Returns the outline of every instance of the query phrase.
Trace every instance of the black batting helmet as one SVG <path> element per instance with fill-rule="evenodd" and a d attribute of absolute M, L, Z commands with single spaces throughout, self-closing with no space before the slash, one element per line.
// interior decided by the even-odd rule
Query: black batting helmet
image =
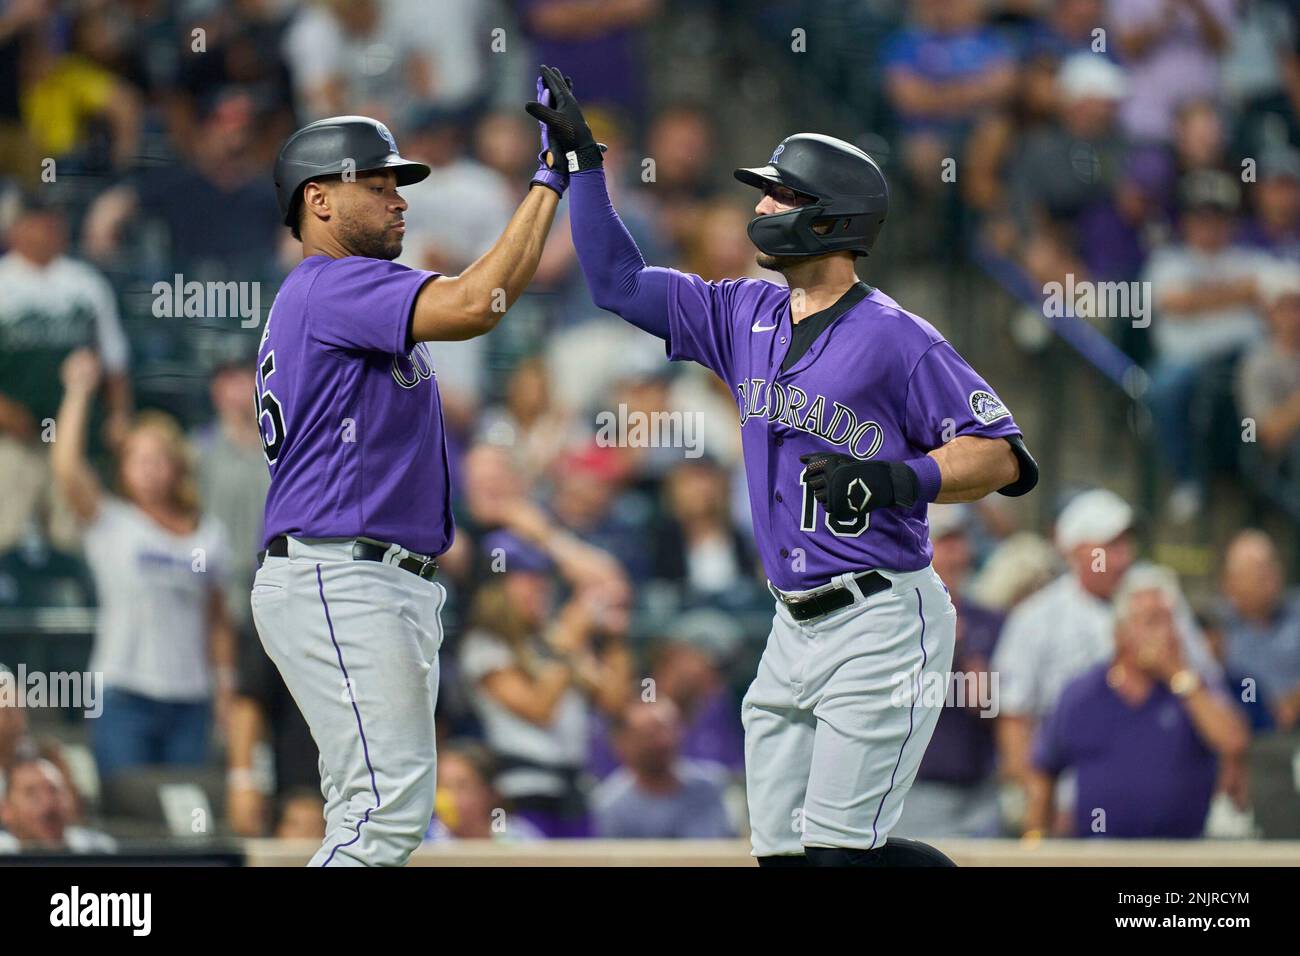
<path fill-rule="evenodd" d="M 295 226 L 297 200 L 304 184 L 310 180 L 347 171 L 357 172 L 388 168 L 395 169 L 399 186 L 421 181 L 431 173 L 428 165 L 407 160 L 400 156 L 394 138 L 384 124 L 366 116 L 336 116 L 315 121 L 292 134 L 283 145 L 276 159 L 274 177 L 279 206 L 285 225 Z"/>
<path fill-rule="evenodd" d="M 812 256 L 843 250 L 868 255 L 886 219 L 888 208 L 888 188 L 883 172 L 871 157 L 850 143 L 822 134 L 800 133 L 786 138 L 777 146 L 766 166 L 736 169 L 734 175 L 739 181 L 760 188 L 780 184 L 813 201 L 790 211 L 755 217 L 748 226 L 748 236 L 761 251 L 774 256 Z M 830 223 L 830 229 L 821 234 L 811 228 L 818 223 Z"/>

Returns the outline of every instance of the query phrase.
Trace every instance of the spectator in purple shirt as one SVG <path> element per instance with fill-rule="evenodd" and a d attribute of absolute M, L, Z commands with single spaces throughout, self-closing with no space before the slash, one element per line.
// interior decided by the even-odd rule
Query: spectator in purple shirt
<path fill-rule="evenodd" d="M 1015 83 L 1015 53 L 999 34 L 984 23 L 981 5 L 977 0 L 918 0 L 911 6 L 915 23 L 890 36 L 882 50 L 887 96 L 903 128 L 905 160 L 916 186 L 929 194 L 942 188 L 941 163 L 945 157 L 954 157 L 972 122 L 983 112 L 1000 106 L 1010 95 Z"/>
<path fill-rule="evenodd" d="M 1002 615 L 965 598 L 963 592 L 973 563 L 969 529 L 971 514 L 966 505 L 930 505 L 928 513 L 934 568 L 948 588 L 957 612 L 956 645 L 947 700 L 895 831 L 903 837 L 996 837 L 999 825 L 998 788 L 994 772 L 996 755 L 993 725 L 997 707 L 996 688 L 991 679 L 989 663 L 1004 620 Z"/>
<path fill-rule="evenodd" d="M 1168 142 L 1173 133 L 1175 112 L 1180 104 L 1190 99 L 1217 96 L 1220 84 L 1220 57 L 1226 52 L 1235 23 L 1235 0 L 1108 0 L 1107 23 L 1122 60 L 1130 71 L 1131 94 L 1124 105 L 1123 122 L 1130 135 L 1137 140 Z"/>
<path fill-rule="evenodd" d="M 680 727 L 679 753 L 686 758 L 718 764 L 739 775 L 744 769 L 744 748 L 739 703 L 728 688 L 723 672 L 724 665 L 736 652 L 743 636 L 733 618 L 718 610 L 698 609 L 679 616 L 669 638 L 650 654 L 650 674 L 656 698 L 670 700 L 676 705 Z M 597 720 L 588 769 L 599 778 L 605 778 L 619 766 L 607 721 Z"/>
<path fill-rule="evenodd" d="M 1115 654 L 1110 662 L 1089 670 L 1067 685 L 1056 708 L 1037 737 L 1030 780 L 1027 833 L 1041 835 L 1050 827 L 1055 779 L 1069 769 L 1078 776 L 1070 831 L 1053 836 L 1141 838 L 1193 838 L 1201 836 L 1215 786 L 1219 761 L 1240 759 L 1250 739 L 1246 724 L 1220 690 L 1209 688 L 1185 661 L 1176 636 L 1173 611 L 1179 596 L 1177 580 L 1166 568 L 1146 567 L 1130 571 L 1115 598 Z"/>
<path fill-rule="evenodd" d="M 631 117 L 640 118 L 644 100 L 643 75 L 639 46 L 639 33 L 660 11 L 663 0 L 525 0 L 519 5 L 523 22 L 530 38 L 536 63 L 562 64 L 567 76 L 572 75 L 574 87 L 584 104 L 614 106 Z"/>
<path fill-rule="evenodd" d="M 681 725 L 678 710 L 669 699 L 652 702 L 633 702 L 625 708 L 615 733 L 615 744 L 624 765 L 596 788 L 592 801 L 597 836 L 608 838 L 669 839 L 720 839 L 736 835 L 723 801 L 727 777 L 726 768 L 703 761 L 693 761 L 680 757 Z"/>

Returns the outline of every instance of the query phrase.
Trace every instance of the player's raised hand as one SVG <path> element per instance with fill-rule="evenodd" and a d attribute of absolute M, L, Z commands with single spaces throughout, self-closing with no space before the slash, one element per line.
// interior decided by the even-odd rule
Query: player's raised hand
<path fill-rule="evenodd" d="M 843 520 L 880 508 L 894 506 L 911 507 L 916 501 L 918 478 L 908 465 L 899 462 L 859 461 L 846 455 L 833 453 L 810 453 L 799 458 L 805 464 L 804 481 L 832 518 Z"/>
<path fill-rule="evenodd" d="M 539 166 L 531 182 L 543 185 L 554 190 L 562 197 L 569 184 L 567 164 L 563 162 L 557 149 L 553 148 L 550 129 L 546 122 L 539 119 L 540 137 L 540 151 L 538 157 Z M 537 103 L 541 106 L 550 108 L 553 99 L 543 77 L 539 75 L 536 86 Z M 566 76 L 563 81 L 572 89 L 572 79 Z"/>
<path fill-rule="evenodd" d="M 539 100 L 528 103 L 525 110 L 546 126 L 546 146 L 555 154 L 556 166 L 567 173 L 596 168 L 603 165 L 602 149 L 596 142 L 568 81 L 558 70 L 543 64 L 540 69 L 539 88 L 544 87 L 550 102 L 545 102 L 539 92 Z"/>

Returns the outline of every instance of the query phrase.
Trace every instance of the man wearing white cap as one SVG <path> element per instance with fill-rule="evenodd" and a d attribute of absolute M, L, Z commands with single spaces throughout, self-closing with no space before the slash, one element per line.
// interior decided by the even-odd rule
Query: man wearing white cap
<path fill-rule="evenodd" d="M 1038 282 L 1061 281 L 1066 274 L 1086 272 L 1095 253 L 1094 229 L 1082 221 L 1085 213 L 1102 208 L 1111 201 L 1129 149 L 1118 124 L 1119 105 L 1125 95 L 1126 83 L 1123 68 L 1095 54 L 1080 52 L 1065 59 L 1056 74 L 1057 106 L 1053 120 L 1027 132 L 1015 151 L 1008 173 L 1010 212 L 1020 234 L 1025 267 Z"/>
<path fill-rule="evenodd" d="M 994 653 L 992 666 L 999 679 L 998 745 L 1003 773 L 1018 782 L 1024 782 L 1033 734 L 1038 724 L 1051 712 L 1065 683 L 1113 654 L 1113 599 L 1124 577 L 1135 564 L 1134 513 L 1129 504 L 1113 492 L 1099 488 L 1079 494 L 1063 509 L 1056 522 L 1056 542 L 1069 570 L 1021 604 L 1011 613 Z M 1210 685 L 1222 683 L 1222 674 L 1184 599 L 1175 608 L 1175 623 L 1189 665 Z"/>

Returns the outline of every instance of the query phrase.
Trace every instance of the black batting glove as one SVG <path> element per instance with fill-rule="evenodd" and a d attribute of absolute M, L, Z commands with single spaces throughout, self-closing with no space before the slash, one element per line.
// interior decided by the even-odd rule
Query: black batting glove
<path fill-rule="evenodd" d="M 814 453 L 801 456 L 800 461 L 806 465 L 804 481 L 832 519 L 845 520 L 876 509 L 895 506 L 910 508 L 916 504 L 919 486 L 915 472 L 902 462 L 859 461 L 847 455 L 831 453 Z"/>
<path fill-rule="evenodd" d="M 550 105 L 535 100 L 527 104 L 526 109 L 528 113 L 546 125 L 548 130 L 548 144 L 555 155 L 554 167 L 568 173 L 601 167 L 603 163 L 602 148 L 595 140 L 569 84 L 558 70 L 542 64 L 540 77 L 550 95 Z"/>

